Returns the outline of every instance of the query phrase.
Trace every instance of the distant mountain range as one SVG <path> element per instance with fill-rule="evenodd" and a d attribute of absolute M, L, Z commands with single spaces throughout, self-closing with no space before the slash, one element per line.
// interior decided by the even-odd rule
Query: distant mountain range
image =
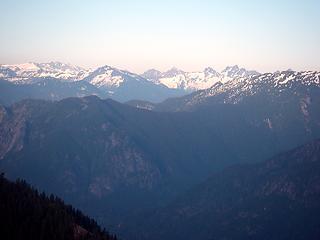
<path fill-rule="evenodd" d="M 30 63 L 7 65 L 0 65 L 0 79 L 11 82 L 17 85 L 33 84 L 46 79 L 55 79 L 64 82 L 79 82 L 84 81 L 89 83 L 101 91 L 98 95 L 96 89 L 93 94 L 103 97 L 109 97 L 122 102 L 132 100 L 143 100 L 153 102 L 161 102 L 168 98 L 181 96 L 194 91 L 208 88 L 218 82 L 224 83 L 239 77 L 247 77 L 260 74 L 255 71 L 249 71 L 236 65 L 231 67 L 227 67 L 220 73 L 209 67 L 199 72 L 187 72 L 174 68 L 162 73 L 156 70 L 149 70 L 141 75 L 135 74 L 128 71 L 114 68 L 106 65 L 95 70 L 85 69 L 74 65 L 57 62 L 51 62 L 47 63 Z M 56 100 L 58 99 L 50 95 L 56 95 L 55 91 L 46 86 L 45 92 L 51 93 L 46 96 L 40 95 L 24 94 L 32 97 Z M 11 98 L 2 102 L 12 102 Z M 69 89 L 75 85 L 70 84 Z M 75 96 L 70 94 L 69 97 Z M 77 91 L 76 88 L 73 92 Z M 87 92 L 90 96 L 91 93 Z"/>
<path fill-rule="evenodd" d="M 186 72 L 177 68 L 173 68 L 163 73 L 154 69 L 149 70 L 143 73 L 142 76 L 157 84 L 163 84 L 170 88 L 179 89 L 183 89 L 190 92 L 191 91 L 206 89 L 210 87 L 218 82 L 224 83 L 239 77 L 248 77 L 252 76 L 261 75 L 256 71 L 249 71 L 243 68 L 239 68 L 236 64 L 235 66 L 228 66 L 220 73 L 209 66 L 202 71 L 196 72 Z"/>
<path fill-rule="evenodd" d="M 202 90 L 183 97 L 170 99 L 159 104 L 141 101 L 129 101 L 131 105 L 138 104 L 139 108 L 133 107 L 110 100 L 102 100 L 97 97 L 69 98 L 56 102 L 51 102 L 36 100 L 25 100 L 0 109 L 0 168 L 11 178 L 21 177 L 38 187 L 55 193 L 94 216 L 109 229 L 113 230 L 130 239 L 139 232 L 134 224 L 150 211 L 169 204 L 178 196 L 215 173 L 233 164 L 254 163 L 270 158 L 274 155 L 320 137 L 320 95 L 319 76 L 317 72 L 292 72 L 286 72 L 239 78 L 224 84 L 220 83 L 206 90 Z"/>
<path fill-rule="evenodd" d="M 253 96 L 261 94 L 267 94 L 276 97 L 281 94 L 285 94 L 289 92 L 294 92 L 295 95 L 299 89 L 304 88 L 307 92 L 320 87 L 320 72 L 310 71 L 297 72 L 293 71 L 282 71 L 284 72 L 268 73 L 246 77 L 240 77 L 222 84 L 216 84 L 208 89 L 198 92 L 192 95 L 192 100 L 187 103 L 188 106 L 205 102 L 205 99 L 210 99 L 210 97 L 217 97 L 222 95 L 224 103 L 237 103 L 244 100 L 249 96 Z"/>
<path fill-rule="evenodd" d="M 35 98 L 56 100 L 65 97 L 70 97 L 75 96 L 74 92 L 77 92 L 76 96 L 81 96 L 84 92 L 78 93 L 78 85 L 92 85 L 91 89 L 97 88 L 91 92 L 87 90 L 86 95 L 96 95 L 100 97 L 109 97 L 122 102 L 137 99 L 155 102 L 160 102 L 170 97 L 182 96 L 186 91 L 178 89 L 171 89 L 161 84 L 156 84 L 136 74 L 131 73 L 127 71 L 114 68 L 107 66 L 100 67 L 95 70 L 88 70 L 80 67 L 58 62 L 50 62 L 48 63 L 30 63 L 11 65 L 0 65 L 0 79 L 14 83 L 16 85 L 21 85 L 25 86 L 29 84 L 33 84 L 52 79 L 60 80 L 62 83 L 68 82 L 69 84 L 60 84 L 61 89 L 64 85 L 69 87 L 62 92 L 66 93 L 71 90 L 72 94 L 61 94 L 61 98 L 58 98 L 59 94 L 49 86 L 42 85 L 42 93 L 47 92 L 47 95 L 41 94 L 37 95 L 37 92 L 29 93 L 29 87 L 27 87 L 25 96 Z M 23 87 L 15 88 L 11 86 L 11 90 L 15 96 L 15 91 L 20 92 L 24 92 Z M 14 99 L 3 99 L 2 103 L 12 102 Z M 79 84 L 72 84 L 74 82 Z"/>
<path fill-rule="evenodd" d="M 254 98 L 254 101 L 262 101 L 264 100 L 259 98 L 270 98 L 270 104 L 280 104 L 290 97 L 291 101 L 296 101 L 299 97 L 304 96 L 300 101 L 301 108 L 306 116 L 308 115 L 307 109 L 311 102 L 311 96 L 318 94 L 320 85 L 320 72 L 312 71 L 294 72 L 296 71 L 284 71 L 282 72 L 268 73 L 257 75 L 252 75 L 236 78 L 224 83 L 218 82 L 209 88 L 208 89 L 200 90 L 182 97 L 168 99 L 158 104 L 153 104 L 149 102 L 141 101 L 131 101 L 127 103 L 132 106 L 157 111 L 191 111 L 192 109 L 196 109 L 202 106 L 209 106 L 213 104 L 235 104 L 250 101 Z"/>
<path fill-rule="evenodd" d="M 138 75 L 124 70 L 120 70 L 109 66 L 103 66 L 90 73 L 90 74 L 82 80 L 85 81 L 108 93 L 109 96 L 115 100 L 123 102 L 135 99 L 146 99 L 152 102 L 159 102 L 171 97 L 181 96 L 185 94 L 184 90 L 175 89 L 171 89 L 162 84 L 156 84 Z"/>
<path fill-rule="evenodd" d="M 238 67 L 228 67 L 222 74 L 209 69 L 213 86 L 156 103 L 153 100 L 191 91 L 182 84 L 169 88 L 161 82 L 162 77 L 191 76 L 176 69 L 164 74 L 154 70 L 148 72 L 149 80 L 136 74 L 106 66 L 89 72 L 82 80 L 72 78 L 33 77 L 20 80 L 8 77 L 0 80 L 0 168 L 10 179 L 23 178 L 36 187 L 56 194 L 92 216 L 109 229 L 125 239 L 253 239 L 317 239 L 319 202 L 318 165 L 320 129 L 320 73 L 312 71 L 297 72 L 289 70 L 281 72 L 258 74 L 242 70 Z M 312 140 L 316 141 L 291 152 L 287 151 Z M 100 99 L 111 97 L 124 100 L 125 104 L 109 99 Z M 37 98 L 62 101 L 48 101 L 23 98 Z M 5 72 L 10 75 L 14 70 L 7 68 Z M 302 220 L 310 225 L 300 227 Z M 283 155 L 271 158 L 282 151 Z M 275 215 L 276 220 L 270 220 Z"/>
<path fill-rule="evenodd" d="M 161 72 L 154 69 L 149 70 L 140 75 L 108 66 L 104 66 L 100 67 L 95 70 L 90 70 L 69 64 L 57 62 L 51 62 L 47 63 L 30 63 L 11 65 L 0 65 L 0 80 L 8 81 L 20 87 L 16 89 L 11 85 L 9 95 L 19 95 L 22 97 L 18 98 L 8 98 L 2 97 L 1 104 L 13 103 L 16 99 L 33 98 L 56 100 L 62 99 L 66 97 L 96 95 L 102 98 L 112 98 L 117 101 L 124 102 L 133 100 L 146 101 L 154 103 L 158 103 L 170 98 L 180 97 L 189 93 L 196 92 L 191 97 L 200 99 L 203 95 L 207 95 L 238 88 L 242 93 L 244 87 L 239 88 L 241 84 L 250 87 L 250 85 L 257 85 L 259 81 L 272 81 L 279 86 L 285 87 L 293 81 L 291 80 L 306 82 L 306 78 L 311 78 L 315 82 L 319 77 L 319 72 L 297 72 L 289 70 L 283 72 L 267 73 L 261 74 L 256 71 L 249 71 L 236 65 L 227 67 L 220 72 L 208 67 L 202 71 L 196 72 L 187 72 L 174 68 L 165 72 Z M 64 94 L 58 94 L 55 89 L 51 89 L 51 85 L 42 84 L 40 91 L 40 82 L 50 81 L 47 79 L 55 80 L 55 86 L 59 85 L 61 91 L 65 85 L 68 89 L 63 90 Z M 31 93 L 29 85 L 35 86 L 36 82 L 39 90 Z M 84 91 L 79 91 L 79 85 L 83 89 L 91 89 Z M 6 96 L 8 92 L 4 93 L 0 88 L 1 95 Z M 189 101 L 187 105 L 193 105 Z M 23 94 L 19 94 L 19 92 L 26 92 Z M 189 94 L 185 99 L 190 98 Z M 37 92 L 43 92 L 38 95 Z"/>
<path fill-rule="evenodd" d="M 20 83 L 28 83 L 33 78 L 37 78 L 48 77 L 65 80 L 74 81 L 80 80 L 87 76 L 90 72 L 90 70 L 87 70 L 78 66 L 76 66 L 59 62 L 37 63 L 30 62 L 30 63 L 17 64 L 7 65 L 6 64 L 0 65 L 0 78 L 4 78 L 10 81 Z"/>

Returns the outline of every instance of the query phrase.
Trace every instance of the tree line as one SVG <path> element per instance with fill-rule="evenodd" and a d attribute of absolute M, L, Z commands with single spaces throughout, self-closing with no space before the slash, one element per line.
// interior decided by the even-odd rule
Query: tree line
<path fill-rule="evenodd" d="M 0 235 L 3 240 L 66 240 L 117 240 L 117 236 L 109 234 L 106 230 L 101 228 L 95 221 L 70 205 L 66 205 L 61 199 L 53 195 L 47 195 L 43 192 L 41 193 L 23 180 L 19 180 L 12 182 L 7 180 L 2 173 L 0 176 Z"/>

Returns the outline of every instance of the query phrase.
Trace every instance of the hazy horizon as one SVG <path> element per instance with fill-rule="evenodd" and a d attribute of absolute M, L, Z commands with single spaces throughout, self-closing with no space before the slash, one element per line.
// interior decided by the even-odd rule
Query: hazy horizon
<path fill-rule="evenodd" d="M 316 27 L 320 19 L 320 3 L 316 1 L 266 1 L 258 3 L 254 1 L 232 1 L 227 3 L 215 1 L 163 1 L 159 2 L 142 0 L 138 1 L 92 1 L 88 2 L 70 1 L 4 1 L 0 3 L 1 8 L 5 10 L 0 17 L 1 42 L 0 47 L 0 64 L 14 64 L 28 62 L 43 62 L 58 61 L 91 68 L 108 65 L 134 72 L 141 73 L 148 69 L 153 68 L 164 71 L 174 66 L 185 71 L 199 71 L 209 66 L 221 71 L 226 65 L 238 65 L 247 69 L 263 72 L 272 72 L 291 68 L 295 70 L 320 70 L 320 63 L 317 59 L 320 53 L 320 29 Z"/>

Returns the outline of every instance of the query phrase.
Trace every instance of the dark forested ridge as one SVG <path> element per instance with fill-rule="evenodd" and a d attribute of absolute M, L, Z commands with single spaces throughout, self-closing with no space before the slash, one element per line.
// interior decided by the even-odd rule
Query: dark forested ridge
<path fill-rule="evenodd" d="M 4 178 L 3 173 L 0 176 L 0 235 L 2 240 L 64 240 L 116 240 L 116 236 L 110 235 L 106 231 L 101 229 L 94 220 L 84 215 L 78 210 L 74 209 L 71 205 L 65 205 L 63 201 L 53 195 L 48 196 L 44 193 L 40 193 L 22 180 L 18 180 L 15 182 L 11 182 Z"/>
<path fill-rule="evenodd" d="M 237 165 L 215 174 L 203 183 L 199 185 L 182 195 L 166 207 L 158 210 L 149 217 L 145 217 L 143 222 L 136 225 L 143 226 L 144 231 L 135 239 L 165 239 L 169 240 L 182 239 L 187 240 L 198 239 L 229 240 L 240 239 L 287 240 L 291 239 L 300 240 L 316 240 L 320 238 L 320 140 L 316 140 L 302 146 L 276 156 L 264 162 L 255 164 Z"/>
<path fill-rule="evenodd" d="M 252 163 L 261 161 L 311 140 L 320 137 L 319 119 L 320 113 L 319 108 L 320 94 L 302 95 L 293 99 L 283 96 L 283 101 L 271 101 L 268 105 L 269 97 L 249 97 L 248 101 L 235 104 L 227 104 L 217 103 L 191 112 L 158 112 L 138 109 L 110 100 L 102 100 L 96 97 L 70 98 L 57 102 L 50 102 L 35 100 L 25 100 L 8 107 L 0 107 L 0 167 L 10 179 L 22 178 L 38 188 L 56 194 L 94 217 L 112 231 L 120 233 L 135 220 L 135 216 L 143 216 L 145 211 L 165 205 L 187 189 L 203 181 L 213 173 L 231 165 L 241 163 Z"/>

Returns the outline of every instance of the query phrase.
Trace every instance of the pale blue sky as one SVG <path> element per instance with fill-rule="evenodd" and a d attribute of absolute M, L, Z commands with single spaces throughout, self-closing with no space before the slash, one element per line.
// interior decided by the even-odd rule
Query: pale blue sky
<path fill-rule="evenodd" d="M 191 0 L 177 1 L 161 0 L 156 1 L 148 0 L 112 0 L 108 1 L 98 0 L 54 0 L 50 1 L 28 0 L 0 0 L 0 63 L 18 63 L 32 61 L 38 62 L 55 60 L 87 67 L 94 67 L 107 64 L 137 72 L 153 67 L 162 70 L 174 66 L 187 70 L 200 70 L 207 66 L 211 66 L 219 70 L 226 65 L 238 64 L 247 68 L 262 71 L 272 71 L 290 68 L 301 70 L 320 70 L 320 1 L 302 0 L 237 1 Z"/>

